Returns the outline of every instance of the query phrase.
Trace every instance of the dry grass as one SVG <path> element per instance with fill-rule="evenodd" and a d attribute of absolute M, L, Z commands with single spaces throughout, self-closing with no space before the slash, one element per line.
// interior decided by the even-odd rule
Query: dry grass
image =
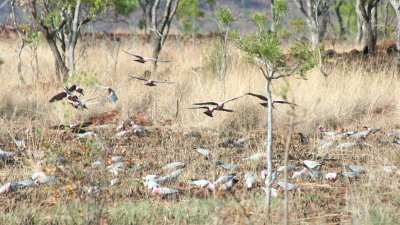
<path fill-rule="evenodd" d="M 206 194 L 184 183 L 191 178 L 206 178 L 212 180 L 228 172 L 205 160 L 192 151 L 192 147 L 205 147 L 214 152 L 218 158 L 225 162 L 238 164 L 241 168 L 238 173 L 241 179 L 245 171 L 259 171 L 265 167 L 263 161 L 244 163 L 241 158 L 263 150 L 264 133 L 266 113 L 257 100 L 249 97 L 227 104 L 228 108 L 236 109 L 235 113 L 216 112 L 214 118 L 208 118 L 199 110 L 188 110 L 192 103 L 207 100 L 217 100 L 237 96 L 247 92 L 263 93 L 264 81 L 258 69 L 243 62 L 243 53 L 235 49 L 231 51 L 231 61 L 226 79 L 226 94 L 221 89 L 221 82 L 216 75 L 209 70 L 203 56 L 207 53 L 207 43 L 180 47 L 171 41 L 167 44 L 160 58 L 170 59 L 172 63 L 159 65 L 158 73 L 153 76 L 158 79 L 177 81 L 176 85 L 160 85 L 151 89 L 138 81 L 128 78 L 128 74 L 141 75 L 153 67 L 149 64 L 140 64 L 133 62 L 131 57 L 120 52 L 115 73 L 113 57 L 117 43 L 101 42 L 88 47 L 87 55 L 80 58 L 76 69 L 81 73 L 73 80 L 86 89 L 85 97 L 105 97 L 105 91 L 90 87 L 89 81 L 97 81 L 104 85 L 113 87 L 120 99 L 118 103 L 92 107 L 82 112 L 61 103 L 48 103 L 49 99 L 62 88 L 55 83 L 54 68 L 51 54 L 44 43 L 39 49 L 39 82 L 34 85 L 31 81 L 32 73 L 28 51 L 23 54 L 23 72 L 29 87 L 20 86 L 16 71 L 16 58 L 4 58 L 4 63 L 0 68 L 0 82 L 4 90 L 0 93 L 0 146 L 5 150 L 15 149 L 10 136 L 26 140 L 29 145 L 22 157 L 17 158 L 13 163 L 1 164 L 0 175 L 0 184 L 27 179 L 34 171 L 44 171 L 50 174 L 59 174 L 60 180 L 45 186 L 26 189 L 0 196 L 1 201 L 7 203 L 0 207 L 0 224 L 22 223 L 111 224 L 147 223 L 152 224 L 226 224 L 263 223 L 269 219 L 265 217 L 263 205 L 264 193 L 258 188 L 252 191 L 244 191 L 242 182 L 230 193 Z M 347 164 L 351 163 L 365 167 L 369 172 L 355 181 L 341 179 L 335 183 L 322 180 L 294 181 L 300 188 L 290 195 L 290 219 L 295 224 L 398 224 L 400 219 L 398 210 L 400 202 L 398 177 L 380 172 L 377 165 L 400 165 L 400 157 L 396 148 L 378 145 L 374 140 L 398 126 L 399 115 L 400 81 L 394 69 L 387 63 L 377 64 L 372 61 L 368 62 L 351 61 L 338 64 L 327 79 L 316 70 L 309 72 L 306 80 L 295 78 L 287 79 L 291 87 L 288 97 L 300 105 L 296 110 L 296 120 L 302 122 L 294 128 L 313 137 L 317 136 L 316 127 L 321 124 L 332 130 L 362 130 L 364 125 L 380 127 L 385 131 L 369 137 L 367 142 L 374 144 L 373 148 L 345 150 L 332 149 L 318 150 L 313 144 L 303 145 L 295 141 L 290 154 L 291 164 L 307 158 L 307 153 L 316 153 L 317 157 L 327 155 L 335 161 L 328 161 L 322 172 L 341 172 Z M 49 130 L 49 125 L 83 121 L 96 114 L 100 114 L 118 109 L 117 121 L 132 118 L 140 113 L 150 118 L 151 124 L 144 127 L 153 133 L 148 137 L 119 139 L 112 138 L 116 122 L 107 126 L 96 126 L 88 129 L 100 135 L 95 141 L 77 139 L 66 133 Z M 133 179 L 152 173 L 165 174 L 161 169 L 162 165 L 176 161 L 191 162 L 176 183 L 166 186 L 185 190 L 184 194 L 166 198 L 156 197 Z M 121 186 L 107 187 L 113 175 L 102 170 L 94 169 L 87 165 L 97 160 L 107 161 L 114 155 L 124 155 L 127 164 L 150 166 L 146 171 L 126 171 L 119 175 L 123 182 Z M 286 106 L 275 107 L 275 138 L 276 166 L 282 165 L 283 153 L 283 142 L 289 117 Z M 251 138 L 251 144 L 244 149 L 224 148 L 219 145 L 223 138 L 206 135 L 207 130 L 222 132 L 227 136 Z M 283 213 L 283 196 L 281 191 L 279 196 L 273 203 L 272 223 L 280 223 Z M 124 43 L 121 48 L 145 55 L 152 53 L 149 45 Z M 201 135 L 201 142 L 183 141 L 183 131 L 198 131 Z M 15 44 L 4 42 L 0 46 L 3 55 L 14 53 Z M 104 191 L 94 195 L 87 195 L 87 189 L 95 184 L 106 187 Z M 273 85 L 274 95 L 279 98 L 285 83 L 281 80 Z M 65 165 L 56 160 L 61 157 L 69 160 Z M 56 168 L 61 165 L 66 168 L 65 173 Z M 42 131 L 38 134 L 32 127 Z"/>

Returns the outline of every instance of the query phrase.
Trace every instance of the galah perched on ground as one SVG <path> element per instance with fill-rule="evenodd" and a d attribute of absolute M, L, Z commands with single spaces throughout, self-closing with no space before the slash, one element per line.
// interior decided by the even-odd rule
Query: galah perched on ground
<path fill-rule="evenodd" d="M 298 133 L 299 137 L 301 143 L 309 143 L 309 138 L 302 133 L 300 132 Z"/>
<path fill-rule="evenodd" d="M 225 104 L 228 102 L 236 100 L 246 95 L 241 95 L 243 96 L 240 96 L 228 99 L 221 102 L 208 101 L 208 102 L 195 103 L 192 105 L 203 105 L 201 106 L 207 105 L 211 105 L 215 106 L 216 109 L 214 110 L 220 110 L 225 111 L 224 108 Z"/>
<path fill-rule="evenodd" d="M 381 129 L 379 128 L 365 126 L 362 128 L 364 128 L 371 131 L 371 133 L 375 133 L 381 131 Z"/>
<path fill-rule="evenodd" d="M 208 156 L 212 155 L 212 152 L 206 149 L 200 148 L 193 148 L 193 150 L 203 155 L 208 157 Z"/>
<path fill-rule="evenodd" d="M 239 141 L 236 141 L 231 138 L 227 137 L 229 138 L 224 138 L 223 143 L 232 145 L 239 148 L 244 148 L 244 146 L 241 142 L 240 144 Z"/>
<path fill-rule="evenodd" d="M 342 143 L 337 146 L 338 149 L 342 149 L 355 147 L 359 146 L 360 147 L 372 147 L 372 145 L 367 143 L 361 142 L 344 142 L 346 143 Z"/>
<path fill-rule="evenodd" d="M 357 172 L 345 172 L 338 175 L 346 177 L 352 179 L 353 179 L 357 178 L 358 174 Z"/>
<path fill-rule="evenodd" d="M 255 154 L 254 154 L 251 156 L 244 158 L 241 159 L 243 160 L 258 160 L 265 159 L 267 158 L 267 154 L 265 153 L 257 153 Z"/>
<path fill-rule="evenodd" d="M 303 163 L 307 168 L 312 169 L 319 167 L 322 167 L 320 166 L 325 165 L 325 162 L 317 162 L 309 160 L 303 160 Z"/>
<path fill-rule="evenodd" d="M 356 139 L 354 140 L 366 139 L 367 136 L 371 133 L 371 129 L 369 127 L 366 131 L 358 132 L 348 136 L 348 139 Z"/>
<path fill-rule="evenodd" d="M 130 77 L 134 79 L 143 80 L 141 81 L 146 81 L 145 85 L 150 86 L 156 86 L 155 82 L 156 83 L 161 83 L 170 84 L 174 84 L 175 82 L 166 81 L 154 80 L 144 78 L 128 75 Z"/>
<path fill-rule="evenodd" d="M 174 163 L 170 163 L 164 166 L 163 165 L 163 169 L 175 169 L 185 167 L 186 163 L 184 162 L 172 162 Z"/>
<path fill-rule="evenodd" d="M 235 184 L 239 182 L 240 181 L 235 178 L 234 178 L 232 179 L 231 179 L 225 183 L 220 186 L 219 189 L 222 190 L 230 190 Z"/>
<path fill-rule="evenodd" d="M 318 127 L 318 128 L 320 132 L 323 136 L 323 138 L 333 138 L 339 135 L 337 134 L 339 133 L 327 131 L 326 129 L 321 126 Z"/>
<path fill-rule="evenodd" d="M 295 184 L 283 182 L 276 181 L 273 183 L 275 183 L 279 186 L 283 188 L 285 191 L 285 188 L 289 191 L 294 190 L 296 189 L 296 185 Z M 288 187 L 285 187 L 286 185 Z"/>
<path fill-rule="evenodd" d="M 182 191 L 178 190 L 169 188 L 159 187 L 157 188 L 152 189 L 152 194 L 155 195 L 168 195 L 178 193 Z"/>
<path fill-rule="evenodd" d="M 214 183 L 214 185 L 225 183 L 232 179 L 236 177 L 236 176 L 235 172 L 234 174 L 230 174 L 223 176 L 219 177 Z"/>
<path fill-rule="evenodd" d="M 297 171 L 293 173 L 292 178 L 293 180 L 298 178 L 305 179 L 310 177 L 311 176 L 307 173 L 302 171 Z"/>
<path fill-rule="evenodd" d="M 354 171 L 352 172 L 362 173 L 366 173 L 366 170 L 363 168 L 359 166 L 353 165 L 346 165 L 345 168 Z"/>
<path fill-rule="evenodd" d="M 278 190 L 274 188 L 271 188 L 271 197 L 277 197 L 278 195 Z M 265 187 L 260 188 L 265 191 L 266 192 L 267 192 L 267 188 Z"/>
<path fill-rule="evenodd" d="M 79 133 L 75 134 L 76 137 L 81 138 L 96 138 L 97 136 L 97 134 L 93 132 L 86 132 L 84 133 Z"/>
<path fill-rule="evenodd" d="M 203 113 L 210 117 L 213 117 L 213 112 L 218 109 L 216 107 L 204 106 L 195 106 L 197 107 L 192 107 L 187 109 L 205 109 L 207 110 L 203 112 Z M 219 109 L 219 111 L 232 112 L 233 112 L 233 110 L 225 109 Z"/>
<path fill-rule="evenodd" d="M 337 173 L 330 173 L 326 174 L 325 178 L 329 181 L 332 181 L 333 182 L 337 180 Z"/>
<path fill-rule="evenodd" d="M 266 177 L 267 179 L 268 170 L 262 170 L 261 173 L 261 178 L 263 181 L 264 179 L 266 183 L 267 182 Z M 272 171 L 272 181 L 273 181 L 279 176 L 281 172 L 277 171 Z"/>
<path fill-rule="evenodd" d="M 5 151 L 0 148 L 0 160 L 7 160 L 7 159 L 17 155 L 19 153 L 17 152 L 11 152 Z"/>
<path fill-rule="evenodd" d="M 57 129 L 62 130 L 69 129 L 71 132 L 76 133 L 86 133 L 86 131 L 81 128 L 83 128 L 87 127 L 93 124 L 92 122 L 81 122 L 81 123 L 66 125 L 62 125 L 64 124 L 50 127 L 53 129 Z"/>
<path fill-rule="evenodd" d="M 210 190 L 214 190 L 214 188 L 215 188 L 213 184 L 207 180 L 192 180 L 187 182 L 188 184 L 192 184 L 197 186 L 201 188 L 205 188 Z"/>
<path fill-rule="evenodd" d="M 155 58 L 143 57 L 143 56 L 128 52 L 124 50 L 122 50 L 124 53 L 128 54 L 137 58 L 136 60 L 133 60 L 140 63 L 144 63 L 148 61 L 161 62 L 171 62 L 167 60 L 153 59 Z"/>
<path fill-rule="evenodd" d="M 48 183 L 57 179 L 57 177 L 55 176 L 48 176 L 42 172 L 37 172 L 33 174 L 32 177 L 31 177 L 35 184 L 38 185 L 44 184 Z"/>
<path fill-rule="evenodd" d="M 287 168 L 288 171 L 291 171 L 299 168 L 299 166 L 297 165 L 288 165 Z M 277 171 L 280 172 L 284 172 L 284 171 L 286 167 L 287 166 L 283 166 L 279 167 Z"/>
<path fill-rule="evenodd" d="M 245 175 L 245 180 L 246 186 L 248 189 L 253 188 L 256 184 L 257 183 L 256 179 L 254 175 L 254 172 L 246 172 Z"/>
<path fill-rule="evenodd" d="M 109 94 L 108 99 L 108 101 L 113 102 L 119 101 L 118 100 L 118 98 L 114 90 L 110 87 L 101 86 L 101 85 L 94 83 L 92 83 L 93 86 L 98 88 L 105 89 L 107 90 Z"/>
<path fill-rule="evenodd" d="M 232 164 L 226 164 L 224 163 L 220 160 L 214 160 L 214 161 L 216 164 L 217 165 L 225 169 L 233 171 L 233 170 L 237 170 L 239 167 L 239 166 Z"/>
<path fill-rule="evenodd" d="M 137 124 L 133 121 L 132 120 L 130 124 L 133 130 L 133 133 L 137 135 L 141 135 L 149 133 L 150 132 L 146 130 L 139 125 Z"/>

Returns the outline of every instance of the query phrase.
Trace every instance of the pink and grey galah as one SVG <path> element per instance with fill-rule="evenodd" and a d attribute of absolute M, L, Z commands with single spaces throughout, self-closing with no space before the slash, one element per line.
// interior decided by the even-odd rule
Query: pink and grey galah
<path fill-rule="evenodd" d="M 156 86 L 156 83 L 170 84 L 174 84 L 175 82 L 166 81 L 156 80 L 148 79 L 140 77 L 139 77 L 128 75 L 130 77 L 134 79 L 145 81 L 146 81 L 145 85 L 150 86 Z"/>
<path fill-rule="evenodd" d="M 245 180 L 246 186 L 248 189 L 253 188 L 256 184 L 257 183 L 256 179 L 254 175 L 254 172 L 246 172 L 245 175 Z"/>
<path fill-rule="evenodd" d="M 337 179 L 337 173 L 335 173 L 331 172 L 331 173 L 326 174 L 325 178 L 329 181 L 335 182 Z"/>
<path fill-rule="evenodd" d="M 157 188 L 153 188 L 152 190 L 152 194 L 155 195 L 169 195 L 181 192 L 180 190 L 168 188 L 163 187 L 159 187 Z"/>
<path fill-rule="evenodd" d="M 259 104 L 265 107 L 268 107 L 268 98 L 266 96 L 259 94 L 249 93 L 244 94 L 247 95 L 248 95 L 256 97 L 266 102 L 262 103 Z M 297 106 L 297 105 L 288 101 L 284 100 L 272 100 L 272 105 L 273 107 L 275 103 L 282 104 L 291 104 L 289 105 Z"/>
<path fill-rule="evenodd" d="M 231 180 L 236 177 L 236 176 L 235 172 L 234 174 L 230 174 L 219 177 L 214 183 L 214 185 L 225 183 L 229 181 L 230 180 Z"/>
<path fill-rule="evenodd" d="M 77 96 L 72 94 L 73 91 L 75 91 L 83 95 L 83 89 L 79 87 L 74 84 L 70 87 L 69 88 L 65 88 L 65 91 L 61 92 L 54 96 L 49 100 L 50 104 L 51 102 L 60 101 L 64 98 L 67 97 L 68 97 L 68 99 L 72 101 L 77 98 Z"/>
<path fill-rule="evenodd" d="M 174 163 L 170 163 L 164 166 L 163 165 L 163 169 L 169 170 L 170 169 L 175 169 L 185 167 L 186 163 L 184 162 L 172 162 Z"/>
<path fill-rule="evenodd" d="M 317 162 L 309 160 L 303 160 L 302 163 L 303 161 L 303 165 L 310 169 L 315 169 L 313 168 L 322 167 L 320 166 L 325 165 L 325 162 Z"/>
<path fill-rule="evenodd" d="M 265 153 L 257 153 L 255 154 L 254 154 L 251 156 L 244 158 L 241 159 L 243 160 L 260 160 L 265 159 L 267 158 L 267 154 Z"/>
<path fill-rule="evenodd" d="M 108 99 L 108 101 L 113 102 L 115 102 L 119 100 L 114 90 L 110 87 L 100 86 L 102 85 L 97 84 L 92 82 L 92 84 L 93 86 L 98 88 L 105 89 L 107 90 L 109 94 Z"/>
<path fill-rule="evenodd" d="M 216 109 L 217 111 L 217 107 L 203 106 L 195 106 L 197 107 L 192 107 L 187 109 L 205 109 L 207 110 L 203 112 L 203 113 L 210 117 L 213 117 L 213 113 Z M 225 109 L 219 109 L 219 111 L 232 112 L 233 112 L 233 110 Z"/>
<path fill-rule="evenodd" d="M 155 58 L 143 57 L 143 56 L 128 52 L 124 50 L 122 50 L 124 53 L 128 54 L 137 58 L 136 60 L 133 60 L 140 63 L 144 63 L 148 61 L 161 62 L 171 62 L 167 60 L 153 59 Z"/>
<path fill-rule="evenodd" d="M 216 109 L 214 110 L 223 110 L 226 103 L 232 101 L 236 100 L 246 95 L 241 95 L 243 96 L 240 96 L 228 99 L 221 102 L 216 102 L 212 101 L 199 103 L 195 103 L 192 105 L 211 105 L 215 106 Z"/>
<path fill-rule="evenodd" d="M 32 175 L 32 179 L 36 185 L 39 185 L 48 183 L 53 181 L 57 179 L 57 177 L 55 176 L 48 176 L 42 172 L 37 172 Z"/>
<path fill-rule="evenodd" d="M 187 182 L 188 184 L 192 184 L 197 186 L 201 188 L 209 189 L 210 190 L 214 190 L 214 188 L 215 188 L 213 184 L 207 180 L 192 180 Z"/>

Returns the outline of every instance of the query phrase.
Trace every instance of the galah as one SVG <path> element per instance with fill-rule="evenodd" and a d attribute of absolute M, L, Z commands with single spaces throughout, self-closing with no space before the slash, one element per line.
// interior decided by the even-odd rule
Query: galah
<path fill-rule="evenodd" d="M 116 176 L 117 176 L 119 172 L 125 168 L 126 164 L 123 162 L 117 162 L 112 164 L 107 167 L 108 171 Z"/>
<path fill-rule="evenodd" d="M 277 182 L 273 182 L 275 183 L 279 186 L 283 188 L 284 190 L 288 190 L 289 191 L 294 190 L 296 189 L 296 185 L 291 183 L 282 182 L 276 181 Z M 286 185 L 288 187 L 285 187 L 285 183 Z"/>
<path fill-rule="evenodd" d="M 236 177 L 236 176 L 235 172 L 234 174 L 230 174 L 223 176 L 219 177 L 214 183 L 214 185 L 215 185 L 228 182 L 230 180 L 231 180 Z"/>
<path fill-rule="evenodd" d="M 92 122 L 81 122 L 81 123 L 66 125 L 64 125 L 52 126 L 51 129 L 55 129 L 64 130 L 69 129 L 71 132 L 76 133 L 86 133 L 86 131 L 81 128 L 83 128 L 87 127 L 93 124 Z"/>
<path fill-rule="evenodd" d="M 54 96 L 48 101 L 51 103 L 57 101 L 61 101 L 63 98 L 68 97 L 68 99 L 72 101 L 74 99 L 75 99 L 74 94 L 73 96 L 72 92 L 75 91 L 83 95 L 83 89 L 75 85 L 70 86 L 72 87 L 66 88 L 65 87 L 65 91 L 61 92 Z"/>
<path fill-rule="evenodd" d="M 346 165 L 345 168 L 357 173 L 366 173 L 366 170 L 363 168 L 359 166 L 353 165 Z"/>
<path fill-rule="evenodd" d="M 137 58 L 136 60 L 133 60 L 140 63 L 144 63 L 148 61 L 161 62 L 171 62 L 167 60 L 153 59 L 155 58 L 143 57 L 143 56 L 128 52 L 124 50 L 122 50 L 124 53 L 128 54 Z"/>
<path fill-rule="evenodd" d="M 291 171 L 299 168 L 299 166 L 297 165 L 288 165 L 287 168 L 288 171 Z M 286 167 L 284 166 L 280 166 L 282 167 L 279 167 L 277 171 L 280 172 L 284 172 L 284 171 Z"/>
<path fill-rule="evenodd" d="M 17 152 L 13 152 L 3 151 L 0 147 L 0 160 L 7 160 L 7 159 L 17 155 Z"/>
<path fill-rule="evenodd" d="M 277 197 L 278 195 L 278 190 L 274 188 L 271 188 L 271 197 Z M 267 188 L 266 187 L 262 187 L 262 190 L 264 190 L 266 194 L 267 191 Z"/>
<path fill-rule="evenodd" d="M 32 175 L 32 179 L 36 185 L 39 185 L 48 183 L 57 179 L 57 177 L 55 176 L 48 176 L 46 175 L 42 172 L 37 172 Z"/>
<path fill-rule="evenodd" d="M 395 166 L 380 166 L 380 167 L 383 171 L 388 173 L 392 173 L 397 170 L 397 167 Z"/>
<path fill-rule="evenodd" d="M 242 158 L 242 160 L 258 160 L 265 159 L 267 158 L 267 154 L 265 153 L 257 153 L 253 155 L 245 158 Z"/>
<path fill-rule="evenodd" d="M 332 181 L 332 182 L 336 181 L 337 177 L 337 173 L 328 173 L 328 175 L 327 173 L 325 177 L 328 181 Z"/>
<path fill-rule="evenodd" d="M 244 95 L 248 95 L 256 97 L 266 102 L 262 103 L 259 104 L 265 107 L 268 107 L 268 98 L 262 95 L 258 94 L 251 93 L 247 93 Z M 284 100 L 272 100 L 272 105 L 273 107 L 275 103 L 282 104 L 289 104 L 294 106 L 298 106 L 297 105 L 288 101 Z"/>
<path fill-rule="evenodd" d="M 348 139 L 353 139 L 357 140 L 364 139 L 371 133 L 371 129 L 368 129 L 368 130 L 360 132 L 358 132 L 354 134 L 348 136 Z"/>
<path fill-rule="evenodd" d="M 309 160 L 303 160 L 303 164 L 307 167 L 311 169 L 313 169 L 319 167 L 323 165 L 325 165 L 325 163 L 323 162 L 317 162 Z"/>
<path fill-rule="evenodd" d="M 305 179 L 310 177 L 310 176 L 309 174 L 302 171 L 297 171 L 293 173 L 292 178 L 293 180 L 298 178 Z"/>
<path fill-rule="evenodd" d="M 245 180 L 246 186 L 248 189 L 253 188 L 256 184 L 257 183 L 256 179 L 254 175 L 254 172 L 246 172 L 245 175 Z"/>
<path fill-rule="evenodd" d="M 174 163 L 170 163 L 164 166 L 163 165 L 163 169 L 175 169 L 185 167 L 186 163 L 184 162 L 172 162 Z"/>
<path fill-rule="evenodd" d="M 309 138 L 302 133 L 300 132 L 298 133 L 299 137 L 301 143 L 309 143 Z"/>
<path fill-rule="evenodd" d="M 94 83 L 92 83 L 93 86 L 98 88 L 105 89 L 107 90 L 109 94 L 108 99 L 108 101 L 113 102 L 119 101 L 118 100 L 118 98 L 114 90 L 110 87 L 101 86 L 101 85 Z"/>
<path fill-rule="evenodd" d="M 192 150 L 194 150 L 199 153 L 205 156 L 209 156 L 212 155 L 212 152 L 206 149 L 200 148 L 195 148 Z"/>
<path fill-rule="evenodd" d="M 121 183 L 120 179 L 118 178 L 114 178 L 116 179 L 112 179 L 110 182 L 110 185 L 113 186 L 120 185 Z"/>
<path fill-rule="evenodd" d="M 96 138 L 97 136 L 97 134 L 93 132 L 85 132 L 83 133 L 79 133 L 75 134 L 76 137 L 81 138 Z"/>
<path fill-rule="evenodd" d="M 192 107 L 187 109 L 205 109 L 207 110 L 203 112 L 203 113 L 210 117 L 213 117 L 213 112 L 218 109 L 216 107 L 204 106 L 195 106 L 197 107 Z M 219 109 L 219 111 L 232 112 L 233 112 L 233 110 L 225 109 Z"/>
<path fill-rule="evenodd" d="M 116 137 L 122 137 L 130 135 L 132 132 L 132 130 L 125 130 L 121 131 L 114 135 Z"/>
<path fill-rule="evenodd" d="M 235 178 L 234 178 L 232 179 L 231 179 L 225 183 L 220 186 L 219 189 L 222 190 L 230 190 L 235 184 L 239 182 L 240 181 Z"/>
<path fill-rule="evenodd" d="M 382 129 L 373 127 L 364 126 L 365 129 L 369 130 L 373 133 L 374 133 L 378 132 Z"/>
<path fill-rule="evenodd" d="M 345 173 L 341 173 L 340 175 L 348 178 L 353 179 L 357 178 L 358 174 L 357 172 L 343 172 Z"/>
<path fill-rule="evenodd" d="M 175 82 L 166 81 L 156 80 L 148 79 L 134 76 L 128 75 L 130 77 L 134 79 L 143 80 L 141 81 L 146 81 L 145 85 L 150 86 L 156 86 L 155 82 L 156 83 L 161 83 L 170 84 L 174 84 Z"/>
<path fill-rule="evenodd" d="M 214 185 L 210 182 L 207 180 L 192 180 L 187 182 L 188 184 L 192 184 L 197 186 L 201 188 L 205 188 L 207 189 L 214 190 Z"/>
<path fill-rule="evenodd" d="M 228 99 L 221 102 L 208 101 L 208 102 L 195 103 L 192 105 L 212 105 L 216 107 L 215 111 L 216 110 L 223 110 L 226 103 L 228 103 L 228 102 L 236 100 L 246 95 L 241 95 L 243 96 L 240 96 Z"/>
<path fill-rule="evenodd" d="M 174 189 L 168 188 L 159 187 L 157 188 L 152 189 L 152 194 L 155 195 L 168 195 L 178 193 L 182 191 Z"/>

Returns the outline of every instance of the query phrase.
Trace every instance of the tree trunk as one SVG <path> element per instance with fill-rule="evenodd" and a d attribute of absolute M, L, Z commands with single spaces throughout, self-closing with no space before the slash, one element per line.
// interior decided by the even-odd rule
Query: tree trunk
<path fill-rule="evenodd" d="M 339 3 L 335 4 L 335 12 L 338 19 L 339 27 L 339 37 L 341 37 L 345 34 L 346 30 L 344 25 L 343 18 L 341 14 L 341 10 L 340 9 L 342 5 L 345 2 L 341 1 Z"/>
<path fill-rule="evenodd" d="M 363 29 L 364 27 L 362 18 L 360 8 L 360 1 L 362 0 L 357 0 L 356 6 L 357 20 L 357 43 L 361 43 L 363 39 Z"/>
<path fill-rule="evenodd" d="M 275 9 L 274 0 L 270 0 L 271 2 L 271 7 L 270 5 L 271 9 L 270 8 L 271 12 L 271 16 L 272 20 L 271 24 L 271 28 L 270 28 L 272 32 L 275 32 L 276 28 L 276 23 L 275 19 L 276 21 Z"/>
<path fill-rule="evenodd" d="M 358 17 L 360 17 L 362 21 L 363 25 L 363 30 L 364 46 L 365 44 L 364 50 L 366 49 L 369 51 L 364 51 L 365 54 L 370 53 L 374 54 L 375 53 L 376 41 L 377 40 L 376 33 L 374 30 L 377 26 L 373 24 L 376 24 L 377 12 L 376 8 L 380 0 L 369 0 L 371 1 L 363 0 L 357 0 L 357 11 Z"/>
<path fill-rule="evenodd" d="M 78 0 L 76 4 L 75 12 L 74 13 L 74 17 L 71 28 L 71 39 L 69 43 L 69 62 L 68 75 L 70 79 L 73 76 L 74 70 L 75 57 L 74 52 L 77 42 L 78 26 L 79 16 L 81 4 L 81 0 Z"/>
<path fill-rule="evenodd" d="M 15 0 L 13 0 L 11 3 L 11 8 L 13 17 L 13 21 L 14 25 L 19 37 L 19 44 L 18 57 L 18 61 L 17 70 L 21 84 L 24 85 L 25 85 L 25 81 L 22 74 L 22 64 L 21 55 L 25 44 L 23 40 L 22 35 L 18 27 L 18 24 L 15 12 Z"/>
<path fill-rule="evenodd" d="M 273 154 L 273 147 L 272 143 L 273 137 L 273 119 L 272 98 L 272 94 L 270 88 L 272 79 L 268 78 L 267 80 L 266 87 L 266 96 L 268 100 L 267 105 L 268 103 L 267 112 L 268 112 L 267 139 L 266 151 L 267 157 L 267 167 L 268 173 L 267 171 L 266 186 L 266 196 L 265 205 L 267 208 L 267 215 L 271 214 L 270 213 L 271 197 L 271 188 L 273 180 L 272 179 L 272 172 L 273 166 L 272 162 Z M 273 77 L 274 72 L 269 70 L 270 77 Z"/>
<path fill-rule="evenodd" d="M 56 71 L 57 71 L 61 74 L 58 74 L 57 73 L 59 82 L 62 82 L 68 74 L 68 70 L 63 60 L 56 44 L 55 37 L 55 36 L 46 31 L 45 34 L 45 38 L 50 47 L 55 59 Z"/>
<path fill-rule="evenodd" d="M 397 70 L 400 71 L 400 0 L 389 0 L 395 11 L 397 16 L 397 39 L 396 43 L 397 53 Z"/>

